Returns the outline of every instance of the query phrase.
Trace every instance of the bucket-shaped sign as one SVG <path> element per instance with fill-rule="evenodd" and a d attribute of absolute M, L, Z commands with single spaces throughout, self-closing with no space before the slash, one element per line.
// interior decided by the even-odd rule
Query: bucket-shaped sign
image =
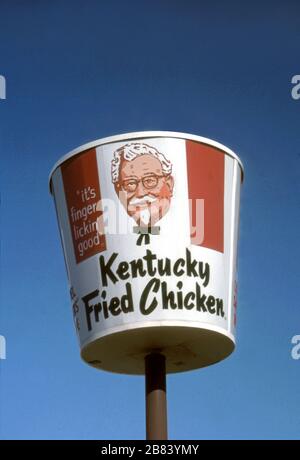
<path fill-rule="evenodd" d="M 210 365 L 227 357 L 234 350 L 237 298 L 236 268 L 240 190 L 243 174 L 242 164 L 233 152 L 217 142 L 194 135 L 170 132 L 139 132 L 105 138 L 82 146 L 63 157 L 54 167 L 50 176 L 50 189 L 54 197 L 69 282 L 74 321 L 79 340 L 82 358 L 94 367 L 120 373 L 144 374 L 144 357 L 153 351 L 162 353 L 166 358 L 166 372 L 179 372 Z"/>

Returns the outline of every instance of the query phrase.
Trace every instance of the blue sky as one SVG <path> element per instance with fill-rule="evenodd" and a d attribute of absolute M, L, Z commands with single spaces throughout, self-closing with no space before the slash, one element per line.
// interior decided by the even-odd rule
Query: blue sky
<path fill-rule="evenodd" d="M 111 374 L 88 367 L 81 361 L 75 332 L 73 328 L 66 276 L 53 203 L 47 188 L 48 174 L 54 163 L 66 152 L 86 142 L 109 135 L 142 130 L 166 130 L 186 132 L 212 138 L 232 148 L 242 159 L 245 169 L 245 181 L 242 193 L 239 256 L 239 288 L 237 348 L 230 358 L 210 368 L 168 376 L 169 438 L 176 439 L 298 438 L 300 431 L 300 362 L 291 358 L 291 338 L 300 332 L 299 287 L 300 101 L 291 97 L 291 77 L 300 73 L 300 4 L 296 1 L 225 2 L 219 1 L 77 1 L 55 0 L 34 1 L 0 0 L 0 74 L 6 76 L 7 100 L 0 100 L 1 210 L 1 292 L 0 333 L 7 339 L 7 360 L 0 360 L 0 437 L 6 439 L 144 439 L 144 378 Z"/>

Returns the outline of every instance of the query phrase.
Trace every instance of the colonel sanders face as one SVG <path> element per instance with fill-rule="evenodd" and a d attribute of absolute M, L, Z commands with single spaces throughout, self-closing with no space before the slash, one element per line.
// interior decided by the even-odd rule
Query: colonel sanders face
<path fill-rule="evenodd" d="M 172 195 L 174 182 L 171 174 L 164 173 L 162 164 L 160 160 L 151 154 L 143 154 L 129 161 L 123 158 L 121 159 L 119 171 L 119 179 L 115 186 L 115 188 L 123 205 L 130 216 L 134 218 L 138 225 L 144 227 L 151 227 L 165 215 L 169 208 Z"/>

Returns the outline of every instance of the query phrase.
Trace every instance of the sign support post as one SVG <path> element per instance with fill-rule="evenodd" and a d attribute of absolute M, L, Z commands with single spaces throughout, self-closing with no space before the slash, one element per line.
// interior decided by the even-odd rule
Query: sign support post
<path fill-rule="evenodd" d="M 158 353 L 151 353 L 145 357 L 145 373 L 146 395 L 146 436 L 147 440 L 167 440 L 168 435 L 167 432 L 167 409 L 166 386 L 166 369 L 165 356 Z"/>

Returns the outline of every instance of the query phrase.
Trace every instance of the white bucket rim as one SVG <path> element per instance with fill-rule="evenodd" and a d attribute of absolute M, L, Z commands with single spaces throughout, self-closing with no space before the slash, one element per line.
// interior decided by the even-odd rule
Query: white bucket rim
<path fill-rule="evenodd" d="M 64 162 L 77 155 L 87 150 L 107 144 L 121 141 L 141 139 L 165 137 L 182 139 L 186 140 L 190 140 L 215 147 L 236 160 L 241 168 L 241 179 L 243 182 L 244 176 L 244 169 L 243 164 L 239 157 L 230 149 L 224 145 L 214 140 L 204 137 L 188 133 L 168 131 L 140 131 L 136 132 L 125 133 L 102 138 L 84 144 L 72 150 L 60 158 L 55 164 L 50 172 L 48 181 L 50 192 L 53 195 L 51 184 L 52 177 L 57 168 L 59 168 Z"/>

